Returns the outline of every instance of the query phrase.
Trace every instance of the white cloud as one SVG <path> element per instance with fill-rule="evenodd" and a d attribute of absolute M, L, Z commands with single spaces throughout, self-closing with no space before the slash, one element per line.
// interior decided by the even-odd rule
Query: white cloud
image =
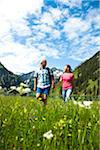
<path fill-rule="evenodd" d="M 31 0 L 20 0 L 22 1 L 18 0 L 1 0 L 0 3 L 0 25 L 1 23 L 0 28 L 0 33 L 5 35 L 6 32 L 10 32 L 8 31 L 13 28 L 16 32 L 20 32 L 21 34 L 25 34 L 26 31 L 29 34 L 28 32 L 30 32 L 27 26 L 27 24 L 25 20 L 24 19 L 27 15 L 33 13 L 37 13 L 34 11 L 38 10 L 38 12 L 43 4 L 43 0 L 35 0 L 37 1 Z"/>
<path fill-rule="evenodd" d="M 30 36 L 31 34 L 30 28 L 27 25 L 27 21 L 25 20 L 25 16 L 26 18 L 28 14 L 39 12 L 41 8 L 42 5 L 43 7 L 43 0 L 35 0 L 37 1 L 31 0 L 9 0 L 0 0 L 0 40 L 0 60 L 8 69 L 13 71 L 14 72 L 27 72 L 31 70 L 33 68 L 29 67 L 32 63 L 33 61 L 35 65 L 36 64 L 38 60 L 38 57 L 40 57 L 40 53 L 33 47 L 31 46 L 29 49 L 28 45 L 23 45 L 20 43 L 15 42 L 12 36 L 12 32 L 17 34 L 20 36 Z M 6 54 L 8 53 L 12 55 L 5 55 L 5 57 L 2 57 L 2 54 Z M 11 54 L 14 53 L 14 55 Z"/>
<path fill-rule="evenodd" d="M 56 8 L 51 8 L 50 11 L 53 19 L 56 20 L 60 18 L 62 14 L 62 11 L 60 9 Z"/>
<path fill-rule="evenodd" d="M 48 25 L 52 25 L 53 27 L 54 23 L 52 16 L 49 12 L 45 12 L 47 13 L 44 13 L 40 21 L 40 22 Z"/>
<path fill-rule="evenodd" d="M 52 34 L 54 37 L 55 38 L 61 37 L 60 36 L 60 31 L 55 29 L 56 30 L 53 30 Z"/>
<path fill-rule="evenodd" d="M 40 10 L 40 9 L 43 4 L 43 0 L 35 0 L 37 1 L 31 0 L 26 1 L 28 0 L 3 0 L 1 1 L 0 2 L 0 14 L 4 16 L 3 17 L 8 19 L 12 21 L 12 20 L 15 21 L 20 19 L 18 18 L 21 18 L 25 16 L 29 13 L 32 13 L 36 11 L 36 10 Z"/>
<path fill-rule="evenodd" d="M 45 38 L 45 32 L 51 33 L 53 32 L 57 37 L 59 34 L 59 32 L 55 30 L 54 33 L 52 26 L 54 26 L 54 22 L 53 18 L 57 19 L 56 18 L 56 13 L 58 13 L 58 11 L 60 16 L 60 12 L 59 10 L 53 10 L 53 14 L 49 13 L 44 13 L 44 15 L 40 16 L 41 8 L 44 5 L 43 0 L 16 0 L 0 0 L 0 49 L 0 60 L 7 68 L 15 73 L 18 72 L 28 72 L 34 69 L 34 68 L 37 64 L 39 60 L 42 55 L 49 56 L 53 56 L 51 57 L 57 58 L 59 57 L 59 53 L 57 50 L 50 47 L 49 48 L 45 45 L 44 49 L 41 51 L 42 46 L 41 44 L 43 43 L 38 43 L 39 46 L 40 44 L 40 47 L 36 45 L 36 42 L 38 42 L 44 38 Z M 28 14 L 29 15 L 33 14 L 39 19 L 35 22 L 41 24 L 30 28 L 28 25 L 28 21 L 26 19 Z M 24 45 L 16 40 L 13 39 L 17 37 L 16 36 L 17 34 L 19 38 L 20 37 L 24 36 L 28 38 L 26 38 L 26 42 Z M 35 36 L 33 35 L 33 31 L 37 35 Z M 34 67 L 31 65 L 34 64 Z"/>
<path fill-rule="evenodd" d="M 13 71 L 14 73 L 18 72 L 22 73 L 23 72 L 28 72 L 36 68 L 39 61 L 42 56 L 54 58 L 58 59 L 62 54 L 62 58 L 68 51 L 68 57 L 77 60 L 84 60 L 91 55 L 97 50 L 99 49 L 99 41 L 100 41 L 99 37 L 94 37 L 90 31 L 92 32 L 92 28 L 91 25 L 94 24 L 96 30 L 100 27 L 100 18 L 99 14 L 97 10 L 89 10 L 88 15 L 84 20 L 80 17 L 76 18 L 76 17 L 70 15 L 69 9 L 63 9 L 63 5 L 59 7 L 55 8 L 49 7 L 48 11 L 41 14 L 41 7 L 44 6 L 43 0 L 0 0 L 0 60 L 8 69 Z M 81 6 L 81 0 L 58 0 L 72 7 L 76 6 L 79 7 Z M 36 19 L 32 21 L 38 25 L 34 25 L 29 28 L 29 21 L 25 20 L 28 19 L 30 15 L 35 15 Z M 61 39 L 61 34 L 63 33 L 66 35 L 65 38 Z M 59 25 L 64 27 L 63 29 L 59 30 Z M 62 23 L 62 19 L 64 19 L 64 23 Z M 21 37 L 26 37 L 24 39 Z M 93 44 L 98 46 L 93 46 Z M 57 25 L 57 21 L 59 22 Z M 18 35 L 18 39 L 16 39 L 17 37 Z M 48 32 L 48 37 L 47 35 Z"/>
<path fill-rule="evenodd" d="M 82 4 L 82 0 L 58 0 L 59 2 L 63 2 L 62 3 L 67 5 L 71 7 L 71 8 L 76 6 L 80 6 Z"/>
<path fill-rule="evenodd" d="M 78 37 L 76 36 L 83 32 L 86 32 L 90 27 L 90 23 L 86 21 L 79 18 L 76 18 L 72 17 L 68 19 L 64 24 L 64 33 L 65 31 L 67 35 L 68 33 L 69 38 L 72 39 Z"/>
<path fill-rule="evenodd" d="M 84 20 L 80 17 L 81 18 L 70 17 L 64 24 L 64 30 L 63 30 L 68 38 L 70 43 L 69 44 L 69 50 L 68 57 L 73 59 L 76 60 L 83 61 L 89 58 L 98 51 L 100 50 L 100 38 L 97 36 L 92 35 L 95 33 L 95 29 L 99 29 L 100 25 L 99 24 L 99 18 L 100 20 L 98 10 L 91 10 L 91 8 L 87 16 Z M 94 23 L 94 29 L 92 26 Z"/>
<path fill-rule="evenodd" d="M 31 31 L 29 27 L 27 25 L 27 21 L 23 19 L 17 22 L 16 20 L 16 22 L 12 22 L 11 26 L 13 31 L 14 32 L 18 34 L 20 36 L 30 36 L 31 35 Z"/>
<path fill-rule="evenodd" d="M 6 53 L 5 54 L 8 52 L 11 53 L 11 55 L 5 55 L 5 57 L 2 57 L 1 55 L 0 60 L 8 69 L 13 71 L 14 72 L 28 72 L 32 70 L 33 70 L 31 66 L 29 65 L 34 64 L 34 67 L 38 61 L 38 57 L 39 58 L 41 54 L 39 50 L 38 50 L 33 47 L 30 48 L 26 46 L 22 45 L 18 43 L 9 42 L 7 43 L 6 41 L 6 45 L 1 45 L 2 49 L 0 49 L 1 52 L 0 53 L 2 54 Z M 13 56 L 12 54 L 13 52 L 14 54 Z M 16 49 L 17 47 L 17 51 Z"/>
<path fill-rule="evenodd" d="M 46 45 L 47 44 L 41 44 L 37 46 L 40 51 L 41 49 L 41 55 L 43 56 L 47 56 L 45 57 L 50 56 L 54 58 L 58 59 L 60 55 L 58 50 L 55 49 Z"/>

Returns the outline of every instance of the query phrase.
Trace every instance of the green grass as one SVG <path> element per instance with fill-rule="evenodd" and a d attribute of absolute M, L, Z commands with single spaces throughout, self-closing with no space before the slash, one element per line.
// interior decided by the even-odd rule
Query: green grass
<path fill-rule="evenodd" d="M 0 99 L 0 150 L 21 150 L 19 149 L 28 150 L 99 150 L 99 127 L 100 123 L 98 113 L 99 115 L 99 102 L 95 101 L 91 107 L 91 109 L 82 108 L 76 105 L 74 105 L 72 101 L 65 103 L 59 98 L 49 98 L 48 101 L 48 105 L 45 107 L 43 107 L 42 102 L 36 101 L 34 98 L 30 97 L 10 97 L 1 96 Z M 43 134 L 49 131 L 50 130 L 52 130 L 53 137 L 51 139 L 47 139 L 43 137 Z"/>

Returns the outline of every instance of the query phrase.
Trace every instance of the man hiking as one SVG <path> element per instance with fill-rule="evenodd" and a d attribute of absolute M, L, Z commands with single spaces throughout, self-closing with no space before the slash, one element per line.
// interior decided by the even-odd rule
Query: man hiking
<path fill-rule="evenodd" d="M 46 68 L 47 64 L 47 60 L 46 59 L 42 59 L 40 63 L 40 68 L 34 75 L 34 91 L 36 91 L 36 97 L 37 99 L 41 98 L 45 105 L 47 104 L 47 97 L 49 93 L 50 89 L 50 87 L 54 88 L 54 77 L 52 72 L 47 66 Z"/>

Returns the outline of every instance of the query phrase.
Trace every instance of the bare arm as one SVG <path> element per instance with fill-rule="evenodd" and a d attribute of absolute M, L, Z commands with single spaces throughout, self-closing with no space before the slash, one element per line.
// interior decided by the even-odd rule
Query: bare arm
<path fill-rule="evenodd" d="M 51 79 L 52 80 L 51 85 L 53 89 L 55 86 L 54 76 L 52 76 Z"/>
<path fill-rule="evenodd" d="M 62 78 L 60 78 L 59 82 L 62 82 Z"/>
<path fill-rule="evenodd" d="M 62 76 L 61 74 L 59 81 L 61 84 L 62 80 Z"/>
<path fill-rule="evenodd" d="M 37 85 L 37 80 L 38 79 L 34 78 L 34 91 L 36 91 Z"/>

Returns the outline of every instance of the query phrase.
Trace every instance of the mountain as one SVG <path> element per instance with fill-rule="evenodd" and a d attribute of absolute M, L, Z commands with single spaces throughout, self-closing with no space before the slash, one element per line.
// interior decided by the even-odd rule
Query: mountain
<path fill-rule="evenodd" d="M 84 62 L 77 67 L 75 68 L 74 73 L 75 78 L 74 85 L 74 89 L 73 93 L 76 94 L 83 94 L 90 95 L 88 94 L 95 95 L 100 95 L 99 90 L 100 90 L 99 87 L 100 80 L 99 77 L 100 72 L 99 63 L 100 57 L 99 59 L 100 52 L 97 52 L 94 56 Z M 0 63 L 0 86 L 9 88 L 11 86 L 17 86 L 22 82 L 27 83 L 32 90 L 33 87 L 33 80 L 35 71 L 33 71 L 29 73 L 25 74 L 17 75 L 8 70 Z M 56 84 L 59 80 L 60 75 L 64 72 L 63 71 L 54 67 L 51 69 L 54 75 L 56 82 Z"/>
<path fill-rule="evenodd" d="M 24 83 L 28 84 L 30 88 L 33 88 L 33 83 L 34 85 L 33 80 L 35 71 L 33 71 L 31 72 L 26 74 L 22 74 L 20 77 L 22 81 L 23 80 Z M 52 71 L 56 82 L 58 82 L 60 75 L 64 72 L 62 70 L 58 69 L 55 67 L 51 68 Z"/>
<path fill-rule="evenodd" d="M 34 84 L 33 80 L 35 71 L 31 71 L 33 72 L 28 72 L 30 73 L 20 75 L 20 78 L 22 81 L 23 82 L 29 85 L 29 86 L 32 90 L 34 86 Z"/>
<path fill-rule="evenodd" d="M 99 65 L 100 61 L 99 63 L 100 59 L 100 52 L 97 52 L 94 56 L 87 60 L 76 68 L 74 71 L 75 78 L 74 87 L 74 93 L 86 94 L 95 95 L 100 95 L 99 91 L 100 89 L 99 90 L 100 77 L 99 79 L 100 71 Z"/>
<path fill-rule="evenodd" d="M 10 71 L 8 70 L 0 63 L 0 87 L 1 85 L 4 89 L 4 87 L 8 88 L 13 85 L 19 85 L 20 81 L 21 83 L 20 76 L 16 75 Z"/>
<path fill-rule="evenodd" d="M 25 74 L 17 75 L 6 69 L 2 63 L 0 63 L 0 86 L 4 88 L 4 87 L 9 88 L 11 86 L 17 86 L 22 82 L 23 82 L 29 85 L 30 88 L 33 88 L 33 83 L 34 85 L 33 80 L 35 71 L 30 72 Z M 53 74 L 54 72 L 55 79 L 58 79 L 61 73 L 61 70 L 56 68 L 52 68 Z"/>

